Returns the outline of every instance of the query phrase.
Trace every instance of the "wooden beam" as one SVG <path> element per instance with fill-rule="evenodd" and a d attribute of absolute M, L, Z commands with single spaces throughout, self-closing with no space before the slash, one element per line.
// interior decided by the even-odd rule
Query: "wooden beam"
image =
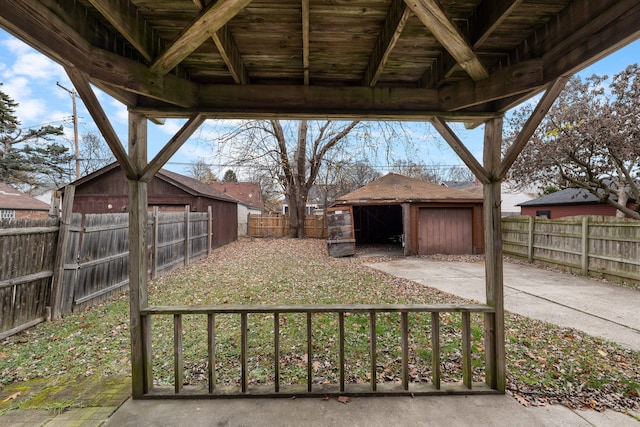
<path fill-rule="evenodd" d="M 373 52 L 370 58 L 362 83 L 365 86 L 375 86 L 385 65 L 403 30 L 411 14 L 411 12 L 403 0 L 394 0 L 378 38 Z"/>
<path fill-rule="evenodd" d="M 86 77 L 81 73 L 73 68 L 65 67 L 65 70 L 83 102 L 112 152 L 120 165 L 127 178 L 132 179 L 137 176 L 126 152 L 118 136 L 112 126 L 106 114 L 102 108 Z"/>
<path fill-rule="evenodd" d="M 207 118 L 201 114 L 196 114 L 189 119 L 183 126 L 160 151 L 144 169 L 140 178 L 140 181 L 149 182 L 164 165 L 186 141 L 199 127 Z"/>
<path fill-rule="evenodd" d="M 241 56 L 238 50 L 232 35 L 226 24 L 212 36 L 212 38 L 216 46 L 235 82 L 244 85 L 249 84 L 249 76 Z"/>
<path fill-rule="evenodd" d="M 197 86 L 185 79 L 170 75 L 159 77 L 151 73 L 145 65 L 93 45 L 74 29 L 68 25 L 77 16 L 65 14 L 65 9 L 56 7 L 52 9 L 45 7 L 39 2 L 0 2 L 0 25 L 17 37 L 29 44 L 36 47 L 43 53 L 66 68 L 74 68 L 86 75 L 92 83 L 96 81 L 123 91 L 145 96 L 184 108 L 195 105 Z M 38 28 L 38 31 L 29 31 L 33 28 Z"/>
<path fill-rule="evenodd" d="M 241 56 L 238 50 L 232 35 L 228 27 L 225 24 L 222 28 L 212 35 L 212 39 L 225 63 L 234 80 L 238 84 L 249 84 L 249 76 Z M 192 0 L 200 12 L 204 8 L 204 4 L 202 0 Z"/>
<path fill-rule="evenodd" d="M 407 5 L 426 27 L 430 30 L 433 35 L 456 60 L 461 67 L 466 71 L 473 80 L 477 81 L 485 79 L 489 77 L 489 73 L 482 64 L 472 48 L 449 17 L 444 9 L 438 0 L 404 0 Z"/>
<path fill-rule="evenodd" d="M 487 79 L 476 82 L 465 80 L 439 88 L 440 108 L 445 111 L 453 111 L 472 107 L 492 101 L 510 97 L 518 94 L 527 93 L 544 84 L 545 75 L 542 60 L 531 60 L 497 70 Z"/>
<path fill-rule="evenodd" d="M 563 89 L 570 78 L 565 76 L 557 79 L 547 90 L 545 94 L 540 100 L 535 109 L 519 133 L 516 139 L 506 152 L 504 157 L 497 170 L 497 176 L 501 181 L 505 177 L 512 164 L 514 163 L 517 157 L 522 151 L 540 123 L 544 118 L 556 99 Z"/>
<path fill-rule="evenodd" d="M 199 47 L 205 40 L 213 35 L 238 13 L 244 9 L 252 0 L 220 0 L 211 3 L 206 7 L 200 13 L 160 55 L 151 65 L 150 70 L 154 73 L 162 75 L 166 74 L 174 68 L 184 59 Z"/>
<path fill-rule="evenodd" d="M 442 117 L 436 117 L 431 120 L 431 123 L 434 127 L 467 166 L 471 170 L 481 183 L 487 184 L 491 181 L 488 173 L 471 153 L 448 125 Z"/>
<path fill-rule="evenodd" d="M 301 0 L 302 29 L 302 39 L 303 47 L 302 51 L 303 57 L 303 77 L 304 85 L 307 86 L 310 84 L 310 69 L 309 71 L 310 63 L 309 59 L 310 31 L 310 19 L 309 0 Z"/>
<path fill-rule="evenodd" d="M 153 46 L 160 42 L 152 28 L 148 26 L 138 11 L 137 7 L 127 0 L 112 0 L 108 1 L 92 0 L 88 0 L 105 19 L 112 24 L 117 31 L 126 39 L 130 42 L 137 51 L 141 53 L 146 60 L 150 61 L 157 55 Z"/>
<path fill-rule="evenodd" d="M 474 14 L 475 18 L 474 30 L 471 35 L 471 42 L 474 49 L 478 49 L 488 38 L 513 12 L 524 0 L 493 0 L 481 2 Z"/>

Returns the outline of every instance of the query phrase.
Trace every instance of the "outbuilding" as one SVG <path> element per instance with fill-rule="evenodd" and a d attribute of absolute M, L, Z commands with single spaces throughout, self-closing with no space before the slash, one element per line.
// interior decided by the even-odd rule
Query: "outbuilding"
<path fill-rule="evenodd" d="M 161 211 L 184 211 L 187 205 L 192 212 L 206 212 L 211 207 L 213 218 L 213 226 L 212 247 L 219 247 L 231 242 L 237 240 L 237 199 L 216 190 L 207 184 L 188 177 L 162 168 L 148 184 L 148 203 L 149 209 L 156 207 Z M 75 187 L 75 193 L 73 205 L 73 212 L 85 214 L 115 213 L 128 212 L 129 190 L 128 182 L 118 163 L 113 163 L 72 183 Z"/>
<path fill-rule="evenodd" d="M 476 254 L 484 252 L 483 222 L 483 203 L 482 196 L 463 190 L 459 190 L 393 173 L 390 173 L 371 183 L 341 197 L 334 203 L 333 207 L 351 210 L 353 225 L 353 232 L 356 245 L 371 244 L 396 245 L 403 248 L 404 255 L 453 254 Z"/>

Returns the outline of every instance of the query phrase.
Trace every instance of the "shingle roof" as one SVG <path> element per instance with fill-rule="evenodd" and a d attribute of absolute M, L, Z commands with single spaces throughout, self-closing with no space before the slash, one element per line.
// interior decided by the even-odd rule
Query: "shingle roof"
<path fill-rule="evenodd" d="M 570 205 L 589 204 L 600 203 L 599 199 L 596 196 L 584 189 L 568 188 L 535 199 L 518 204 L 517 206 L 536 206 L 559 205 Z"/>
<path fill-rule="evenodd" d="M 15 210 L 24 210 L 47 211 L 49 210 L 49 205 L 41 201 L 31 197 L 18 191 L 3 183 L 0 183 L 0 209 Z"/>
<path fill-rule="evenodd" d="M 458 201 L 464 200 L 471 201 L 482 201 L 482 196 L 475 195 L 471 192 L 453 189 L 442 185 L 426 182 L 418 179 L 410 178 L 394 173 L 389 173 L 381 178 L 348 194 L 337 199 L 336 204 L 351 204 L 379 202 L 394 202 L 398 203 L 414 201 L 418 202 L 437 201 L 447 201 L 445 200 Z"/>
<path fill-rule="evenodd" d="M 242 203 L 259 209 L 264 209 L 264 204 L 263 202 L 259 184 L 252 182 L 214 182 L 209 184 L 213 188 L 218 191 L 233 197 Z"/>

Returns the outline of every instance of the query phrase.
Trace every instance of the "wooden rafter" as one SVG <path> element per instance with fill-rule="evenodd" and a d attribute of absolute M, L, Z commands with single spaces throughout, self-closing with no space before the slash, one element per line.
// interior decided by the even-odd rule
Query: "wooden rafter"
<path fill-rule="evenodd" d="M 404 0 L 407 5 L 420 20 L 431 32 L 434 36 L 457 62 L 469 75 L 473 80 L 477 81 L 485 79 L 489 77 L 489 73 L 482 64 L 470 45 L 465 39 L 456 26 L 451 20 L 442 6 L 437 0 Z"/>
<path fill-rule="evenodd" d="M 494 0 L 482 2 L 474 13 L 474 18 L 471 22 L 471 28 L 469 34 L 469 40 L 472 47 L 475 50 L 479 49 L 488 38 L 523 1 L 524 0 Z M 445 52 L 442 60 L 442 66 L 438 68 L 440 75 L 434 79 L 437 85 L 452 74 L 458 66 L 457 61 L 447 52 Z"/>
<path fill-rule="evenodd" d="M 236 45 L 232 35 L 227 25 L 224 25 L 222 28 L 212 35 L 212 39 L 214 42 L 230 73 L 237 84 L 249 84 L 249 76 L 241 56 Z M 202 0 L 193 0 L 198 10 L 202 10 L 204 7 Z"/>
<path fill-rule="evenodd" d="M 303 78 L 305 86 L 309 85 L 310 74 L 309 69 L 310 63 L 309 59 L 310 37 L 310 19 L 309 0 L 301 0 L 302 29 L 302 40 L 303 48 L 302 52 L 303 56 Z"/>
<path fill-rule="evenodd" d="M 403 0 L 394 0 L 378 38 L 373 52 L 370 58 L 363 80 L 363 86 L 375 86 L 385 65 L 390 54 L 398 40 L 409 18 L 411 12 Z"/>
<path fill-rule="evenodd" d="M 100 12 L 102 16 L 114 26 L 116 30 L 134 46 L 143 56 L 148 61 L 152 60 L 156 54 L 154 47 L 156 40 L 153 36 L 154 32 L 144 21 L 142 17 L 134 6 L 127 0 L 113 0 L 109 1 L 89 0 L 90 3 Z"/>
<path fill-rule="evenodd" d="M 160 55 L 151 65 L 150 70 L 154 73 L 161 74 L 166 74 L 174 68 L 183 60 L 199 47 L 205 40 L 213 35 L 238 13 L 244 9 L 252 0 L 220 0 L 211 3 L 200 12 L 200 13 Z"/>
<path fill-rule="evenodd" d="M 126 176 L 130 179 L 136 179 L 137 175 L 121 142 L 113 128 L 107 116 L 90 86 L 89 82 L 83 74 L 72 68 L 65 68 L 70 79 L 94 121 L 115 157 L 121 166 Z"/>

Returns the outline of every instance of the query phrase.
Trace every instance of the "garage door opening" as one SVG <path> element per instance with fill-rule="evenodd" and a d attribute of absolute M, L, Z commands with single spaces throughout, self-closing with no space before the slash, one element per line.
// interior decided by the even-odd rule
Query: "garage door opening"
<path fill-rule="evenodd" d="M 357 250 L 359 254 L 372 250 L 382 250 L 397 251 L 403 249 L 403 231 L 402 208 L 400 205 L 376 205 L 374 206 L 354 206 L 353 208 L 355 237 Z"/>

